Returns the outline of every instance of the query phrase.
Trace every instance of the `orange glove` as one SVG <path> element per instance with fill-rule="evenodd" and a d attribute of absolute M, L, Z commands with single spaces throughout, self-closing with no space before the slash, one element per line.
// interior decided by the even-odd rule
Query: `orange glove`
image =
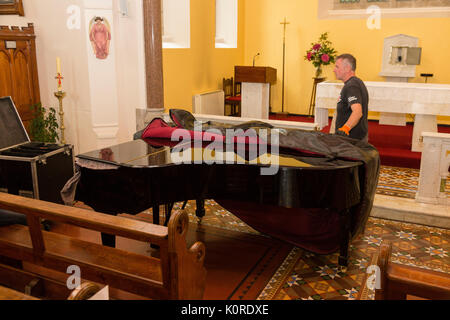
<path fill-rule="evenodd" d="M 349 133 L 351 129 L 349 126 L 345 125 L 343 126 L 337 130 L 344 132 L 347 136 L 349 136 Z"/>

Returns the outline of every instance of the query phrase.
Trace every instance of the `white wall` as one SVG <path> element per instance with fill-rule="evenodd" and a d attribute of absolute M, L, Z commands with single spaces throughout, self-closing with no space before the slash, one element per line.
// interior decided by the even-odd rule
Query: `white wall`
<path fill-rule="evenodd" d="M 25 17 L 1 15 L 0 20 L 0 25 L 12 25 L 25 26 L 30 22 L 35 25 L 38 70 L 41 99 L 44 106 L 57 108 L 58 102 L 53 94 L 57 89 L 57 84 L 54 78 L 56 74 L 56 57 L 60 56 L 63 76 L 63 90 L 68 93 L 64 101 L 66 136 L 66 142 L 74 144 L 76 153 L 81 153 L 104 147 L 108 144 L 122 143 L 131 140 L 136 128 L 136 108 L 145 108 L 145 83 L 142 84 L 144 68 L 142 29 L 142 0 L 128 0 L 128 16 L 122 17 L 119 12 L 119 0 L 24 0 Z M 85 25 L 85 1 L 89 1 L 91 8 L 94 1 L 100 5 L 112 1 L 114 47 L 110 48 L 115 57 L 116 90 L 110 93 L 117 100 L 118 110 L 109 110 L 103 106 L 102 110 L 105 114 L 105 118 L 111 118 L 111 111 L 116 121 L 117 129 L 112 137 L 102 138 L 93 128 L 99 125 L 93 122 L 93 111 L 98 111 L 99 106 L 92 105 L 91 95 L 95 94 L 90 88 L 88 62 L 88 55 L 92 53 L 92 49 L 87 46 L 88 29 Z M 109 76 L 100 74 L 96 79 L 100 83 Z M 76 26 L 79 18 L 79 28 L 69 29 L 68 22 Z M 72 8 L 76 11 L 67 11 Z M 76 14 L 78 8 L 80 15 Z"/>

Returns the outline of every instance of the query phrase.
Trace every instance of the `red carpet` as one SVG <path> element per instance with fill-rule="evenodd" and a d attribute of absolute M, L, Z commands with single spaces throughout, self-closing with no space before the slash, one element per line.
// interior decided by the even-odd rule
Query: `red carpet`
<path fill-rule="evenodd" d="M 369 121 L 369 143 L 376 147 L 379 151 L 382 165 L 420 169 L 421 152 L 411 152 L 411 145 L 413 129 L 413 124 L 408 124 L 404 126 L 379 125 L 378 121 Z M 270 119 L 305 122 L 314 122 L 314 117 L 303 116 L 299 115 L 290 115 L 282 117 L 271 114 Z M 450 126 L 438 125 L 438 132 L 445 133 L 450 133 Z M 329 126 L 325 127 L 322 132 L 329 133 L 332 118 L 329 118 Z"/>

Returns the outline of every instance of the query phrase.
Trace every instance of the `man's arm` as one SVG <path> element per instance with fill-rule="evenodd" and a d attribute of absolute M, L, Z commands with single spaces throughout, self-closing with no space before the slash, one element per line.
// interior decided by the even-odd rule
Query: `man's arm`
<path fill-rule="evenodd" d="M 358 103 L 355 103 L 351 105 L 352 112 L 349 118 L 345 124 L 340 128 L 338 130 L 343 132 L 348 136 L 350 132 L 350 130 L 356 126 L 362 117 L 363 116 L 362 109 L 362 105 Z"/>
<path fill-rule="evenodd" d="M 351 128 L 355 127 L 358 123 L 362 117 L 363 115 L 362 109 L 362 105 L 358 103 L 354 103 L 356 104 L 351 105 L 352 112 L 346 124 L 347 125 Z"/>

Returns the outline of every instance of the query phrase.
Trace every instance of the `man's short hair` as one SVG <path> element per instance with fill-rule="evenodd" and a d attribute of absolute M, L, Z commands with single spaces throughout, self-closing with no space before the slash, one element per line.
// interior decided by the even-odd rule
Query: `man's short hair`
<path fill-rule="evenodd" d="M 340 59 L 345 60 L 351 67 L 354 72 L 356 69 L 356 59 L 353 55 L 349 54 L 340 54 L 336 59 L 336 61 Z"/>

